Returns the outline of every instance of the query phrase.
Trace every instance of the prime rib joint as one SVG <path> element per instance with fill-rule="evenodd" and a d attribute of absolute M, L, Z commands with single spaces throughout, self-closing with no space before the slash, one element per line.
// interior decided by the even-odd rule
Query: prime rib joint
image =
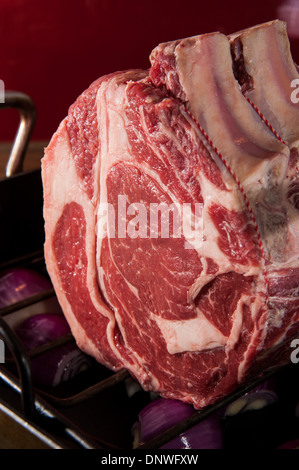
<path fill-rule="evenodd" d="M 215 402 L 232 391 L 252 375 L 290 357 L 289 340 L 298 333 L 299 223 L 299 186 L 298 177 L 299 107 L 290 100 L 290 82 L 299 77 L 297 67 L 292 60 L 285 23 L 275 20 L 228 36 L 215 32 L 160 44 L 150 54 L 150 70 L 130 70 L 112 73 L 96 80 L 77 99 L 53 136 L 42 161 L 45 231 L 45 259 L 57 296 L 79 347 L 112 370 L 127 369 L 145 389 L 192 404 L 198 409 Z M 161 209 L 153 225 L 153 210 Z M 168 231 L 162 233 L 162 222 L 168 222 Z M 190 217 L 181 217 L 185 208 Z"/>

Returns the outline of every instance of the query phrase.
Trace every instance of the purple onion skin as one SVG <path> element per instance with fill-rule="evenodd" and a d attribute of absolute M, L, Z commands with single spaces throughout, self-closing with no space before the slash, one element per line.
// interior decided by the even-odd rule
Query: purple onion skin
<path fill-rule="evenodd" d="M 56 386 L 74 376 L 82 370 L 90 365 L 90 358 L 81 352 L 74 342 L 70 342 L 57 347 L 31 359 L 31 368 L 33 380 L 36 384 L 48 387 Z M 38 314 L 24 320 L 15 330 L 25 348 L 29 351 L 55 339 L 70 333 L 70 328 L 66 320 L 62 315 L 54 313 Z"/>
<path fill-rule="evenodd" d="M 189 430 L 177 437 L 161 447 L 161 449 L 223 449 L 223 438 L 220 418 L 216 415 L 211 415 L 199 423 L 194 426 Z"/>
<path fill-rule="evenodd" d="M 41 274 L 31 269 L 19 267 L 5 270 L 0 273 L 0 308 L 3 308 L 16 302 L 18 302 L 31 296 L 45 291 L 50 289 L 52 286 L 49 280 Z"/>
<path fill-rule="evenodd" d="M 43 386 L 55 386 L 63 382 L 76 375 L 82 370 L 90 366 L 91 362 L 89 357 L 81 352 L 74 342 L 64 344 L 31 359 L 31 370 L 34 383 Z M 36 271 L 26 268 L 19 267 L 5 270 L 0 273 L 0 308 L 19 302 L 33 295 L 44 292 L 52 288 L 51 282 L 43 275 Z M 24 347 L 29 351 L 55 339 L 70 333 L 70 328 L 64 316 L 54 313 L 44 313 L 31 316 L 15 327 L 15 332 L 19 337 Z"/>
<path fill-rule="evenodd" d="M 15 330 L 19 337 L 20 337 L 25 348 L 29 350 L 40 346 L 55 339 L 70 333 L 70 328 L 66 320 L 61 314 L 49 313 L 47 314 L 39 314 L 29 317 L 16 327 Z"/>
<path fill-rule="evenodd" d="M 246 411 L 263 408 L 276 402 L 278 398 L 276 391 L 276 381 L 273 379 L 269 379 L 254 388 L 229 405 L 225 408 L 221 409 L 219 413 L 222 417 L 227 416 L 232 416 L 240 414 Z M 235 411 L 232 410 L 234 406 L 242 402 L 239 408 L 239 410 L 237 406 Z M 255 403 L 258 406 L 255 409 Z M 260 405 L 257 404 L 260 403 Z"/>
<path fill-rule="evenodd" d="M 194 414 L 194 407 L 177 400 L 165 399 L 160 397 L 150 403 L 140 412 L 139 417 L 141 440 L 146 442 L 183 420 Z M 212 415 L 162 446 L 161 449 L 223 449 L 221 421 L 218 415 Z"/>

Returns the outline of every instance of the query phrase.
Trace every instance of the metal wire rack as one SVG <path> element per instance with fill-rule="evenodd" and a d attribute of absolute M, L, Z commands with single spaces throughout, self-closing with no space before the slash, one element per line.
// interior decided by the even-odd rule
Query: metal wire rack
<path fill-rule="evenodd" d="M 19 405 L 7 404 L 7 408 L 20 416 L 25 423 L 29 423 L 43 438 L 50 446 L 59 447 L 99 448 L 104 449 L 122 448 L 122 443 L 120 446 L 114 442 L 110 442 L 96 435 L 91 436 L 72 419 L 68 418 L 69 410 L 75 410 L 83 404 L 95 400 L 101 403 L 103 392 L 110 392 L 121 385 L 124 396 L 124 406 L 128 406 L 129 399 L 126 395 L 125 382 L 130 379 L 130 373 L 125 370 L 116 373 L 106 370 L 102 367 L 95 366 L 95 372 L 96 380 L 84 382 L 83 376 L 79 390 L 69 388 L 61 394 L 51 391 L 41 389 L 35 386 L 32 379 L 30 361 L 34 357 L 75 339 L 69 334 L 30 351 L 25 350 L 15 333 L 5 320 L 8 315 L 16 315 L 23 309 L 55 296 L 55 290 L 51 289 L 41 294 L 35 295 L 0 310 L 0 336 L 4 341 L 11 354 L 8 361 L 0 367 L 0 383 L 19 397 Z M 199 411 L 194 411 L 193 415 L 174 426 L 148 442 L 138 444 L 134 449 L 157 449 L 167 442 L 206 418 L 210 415 L 217 412 L 281 370 L 282 365 L 271 369 L 255 378 L 212 406 Z M 44 270 L 42 250 L 21 258 L 12 260 L 0 265 L 0 271 L 8 267 L 19 266 L 28 266 L 35 269 Z M 132 421 L 128 420 L 126 432 L 130 434 L 130 427 L 137 416 L 133 416 Z M 132 446 L 130 435 L 123 445 Z M 13 374 L 11 370 L 13 362 L 17 365 Z M 105 427 L 103 420 L 100 416 L 101 427 Z"/>

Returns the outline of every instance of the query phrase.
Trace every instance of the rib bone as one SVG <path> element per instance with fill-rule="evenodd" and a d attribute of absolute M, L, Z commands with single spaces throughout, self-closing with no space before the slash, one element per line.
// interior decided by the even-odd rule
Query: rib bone
<path fill-rule="evenodd" d="M 165 55 L 164 67 L 161 76 L 166 86 L 181 99 L 185 101 L 186 106 L 217 149 L 246 195 L 254 213 L 262 236 L 265 242 L 268 259 L 279 260 L 285 255 L 286 231 L 286 212 L 283 202 L 283 189 L 290 152 L 288 147 L 278 140 L 243 95 L 239 84 L 235 79 L 229 41 L 227 37 L 220 33 L 210 33 L 158 46 L 151 56 L 152 64 L 161 53 Z M 174 71 L 176 71 L 180 88 L 174 79 Z"/>
<path fill-rule="evenodd" d="M 285 22 L 276 20 L 243 30 L 229 36 L 235 65 L 236 76 L 242 86 L 245 96 L 249 98 L 271 124 L 285 142 L 291 147 L 299 147 L 299 104 L 295 98 L 295 92 L 294 87 L 299 85 L 299 76 L 298 69 L 293 61 Z"/>

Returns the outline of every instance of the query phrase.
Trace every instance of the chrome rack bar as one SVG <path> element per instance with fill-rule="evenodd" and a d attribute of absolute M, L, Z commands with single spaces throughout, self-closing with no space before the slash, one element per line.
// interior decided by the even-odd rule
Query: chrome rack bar
<path fill-rule="evenodd" d="M 11 150 L 6 169 L 6 177 L 10 177 L 15 174 L 22 172 L 23 166 L 23 161 L 35 123 L 36 117 L 36 111 L 34 103 L 29 96 L 23 93 L 14 91 L 6 91 L 5 93 L 4 102 L 0 102 L 0 109 L 13 108 L 18 109 L 20 117 L 19 125 Z"/>

